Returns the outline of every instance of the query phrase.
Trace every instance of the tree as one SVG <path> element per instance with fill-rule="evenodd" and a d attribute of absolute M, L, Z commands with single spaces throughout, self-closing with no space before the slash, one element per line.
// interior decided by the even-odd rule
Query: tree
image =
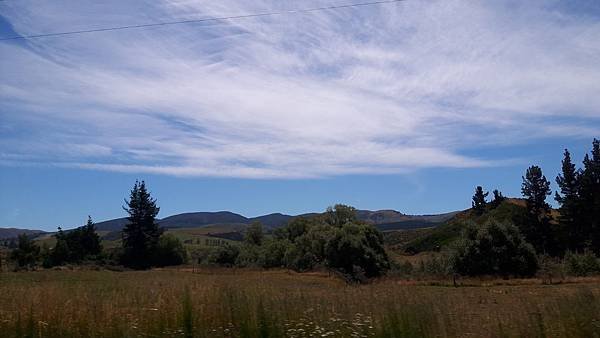
<path fill-rule="evenodd" d="M 555 199 L 560 205 L 559 211 L 560 215 L 558 219 L 562 242 L 567 249 L 576 251 L 583 249 L 585 234 L 582 227 L 579 192 L 580 188 L 580 173 L 572 162 L 569 151 L 565 148 L 564 157 L 562 161 L 562 173 L 557 176 L 556 181 L 561 193 L 555 192 Z"/>
<path fill-rule="evenodd" d="M 153 262 L 155 265 L 160 267 L 177 265 L 184 264 L 187 260 L 187 252 L 185 248 L 179 239 L 174 236 L 169 234 L 165 234 L 160 237 Z"/>
<path fill-rule="evenodd" d="M 101 240 L 99 236 L 96 232 L 96 228 L 91 216 L 88 216 L 87 224 L 81 228 L 81 242 L 84 249 L 83 252 L 84 257 L 91 256 L 95 256 L 101 254 L 102 250 Z"/>
<path fill-rule="evenodd" d="M 92 259 L 99 255 L 102 251 L 102 247 L 100 238 L 96 232 L 94 223 L 89 215 L 87 224 L 72 230 L 65 232 L 59 227 L 57 233 L 53 236 L 57 239 L 54 248 L 48 254 L 48 256 L 44 263 L 47 266 L 52 266 L 61 265 L 67 263 L 77 263 L 88 259 Z"/>
<path fill-rule="evenodd" d="M 246 230 L 246 233 L 244 237 L 244 242 L 245 242 L 251 245 L 255 245 L 259 246 L 262 244 L 264 236 L 262 223 L 258 222 L 252 222 L 254 223 L 250 224 Z"/>
<path fill-rule="evenodd" d="M 141 269 L 148 268 L 153 264 L 152 259 L 155 255 L 160 237 L 163 231 L 155 222 L 156 217 L 161 209 L 156 204 L 156 200 L 152 198 L 147 189 L 144 181 L 136 182 L 130 193 L 130 201 L 125 200 L 127 207 L 123 207 L 125 211 L 129 214 L 128 221 L 124 228 L 122 233 L 123 245 L 123 254 L 122 261 L 124 265 L 134 268 Z"/>
<path fill-rule="evenodd" d="M 493 199 L 490 203 L 490 204 L 493 210 L 494 209 L 500 206 L 506 199 L 500 191 L 496 189 L 496 190 L 493 191 Z"/>
<path fill-rule="evenodd" d="M 584 167 L 580 177 L 580 197 L 582 206 L 581 210 L 582 222 L 584 225 L 584 231 L 590 234 L 589 238 L 590 240 L 591 248 L 595 253 L 600 254 L 600 140 L 594 139 L 592 147 L 591 157 L 586 153 L 583 163 Z"/>
<path fill-rule="evenodd" d="M 460 241 L 456 244 L 451 258 L 452 266 L 455 272 L 464 275 L 475 276 L 480 275 L 523 276 L 533 276 L 538 268 L 537 258 L 533 247 L 525 241 L 517 228 L 509 223 L 504 224 L 492 221 L 480 226 L 471 223 L 467 228 Z"/>
<path fill-rule="evenodd" d="M 325 222 L 332 226 L 340 227 L 345 224 L 355 222 L 357 221 L 357 210 L 353 207 L 341 204 L 337 204 L 332 207 L 328 207 L 325 213 Z"/>
<path fill-rule="evenodd" d="M 485 211 L 487 203 L 486 201 L 486 197 L 487 197 L 489 193 L 487 192 L 484 193 L 483 189 L 481 186 L 477 186 L 475 190 L 475 194 L 472 198 L 472 207 L 474 211 L 477 215 L 482 215 Z"/>
<path fill-rule="evenodd" d="M 380 232 L 371 225 L 365 224 L 346 223 L 339 228 L 336 228 L 333 237 L 326 243 L 325 250 L 326 263 L 330 267 L 339 270 L 358 282 L 364 277 L 369 278 L 379 276 L 390 267 L 388 257 L 383 246 L 383 238 Z"/>
<path fill-rule="evenodd" d="M 40 248 L 28 235 L 24 233 L 20 235 L 19 234 L 18 239 L 17 248 L 13 250 L 11 254 L 11 258 L 17 263 L 18 267 L 25 268 L 31 268 L 35 265 L 39 258 L 40 252 Z"/>
<path fill-rule="evenodd" d="M 543 174 L 542 169 L 537 166 L 532 166 L 527 169 L 526 174 L 523 178 L 522 189 L 522 193 L 526 200 L 526 204 L 528 217 L 527 224 L 525 224 L 525 229 L 521 229 L 527 240 L 535 247 L 538 252 L 548 253 L 554 250 L 553 246 L 555 242 L 553 236 L 554 235 L 550 224 L 550 206 L 546 201 L 546 197 L 551 194 L 550 183 Z"/>

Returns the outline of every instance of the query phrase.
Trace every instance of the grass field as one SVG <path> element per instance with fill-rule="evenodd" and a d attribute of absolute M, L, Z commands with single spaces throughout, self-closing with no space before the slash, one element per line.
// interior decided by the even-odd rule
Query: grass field
<path fill-rule="evenodd" d="M 198 270 L 180 269 L 134 272 L 90 271 L 77 270 L 69 271 L 5 272 L 0 274 L 0 337 L 167 337 L 175 336 L 200 337 L 306 337 L 311 336 L 328 337 L 600 337 L 600 280 L 584 279 L 556 285 L 542 285 L 539 280 L 510 281 L 511 285 L 494 285 L 505 281 L 481 283 L 475 280 L 462 282 L 471 285 L 455 288 L 448 282 L 411 282 L 394 279 L 385 279 L 363 286 L 352 286 L 324 273 L 299 274 L 286 271 L 264 271 L 213 269 Z"/>

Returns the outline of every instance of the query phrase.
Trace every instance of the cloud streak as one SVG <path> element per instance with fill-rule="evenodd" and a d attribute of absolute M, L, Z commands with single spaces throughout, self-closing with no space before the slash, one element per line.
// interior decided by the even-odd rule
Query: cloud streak
<path fill-rule="evenodd" d="M 0 163 L 40 163 L 89 169 L 188 176 L 264 178 L 289 178 L 398 173 L 433 167 L 474 167 L 499 165 L 508 160 L 485 157 L 485 150 L 500 143 L 521 144 L 543 137 L 587 137 L 600 133 L 600 58 L 600 22 L 554 3 L 531 1 L 516 8 L 497 3 L 454 1 L 407 1 L 400 4 L 216 22 L 5 43 L 0 43 L 0 117 L 3 126 L 0 149 Z M 23 34 L 250 13 L 330 5 L 332 1 L 218 1 L 164 0 L 147 7 L 136 1 L 98 3 L 91 8 L 77 2 L 3 3 L 0 12 L 16 32 Z M 462 154 L 476 146 L 483 149 L 476 158 Z"/>

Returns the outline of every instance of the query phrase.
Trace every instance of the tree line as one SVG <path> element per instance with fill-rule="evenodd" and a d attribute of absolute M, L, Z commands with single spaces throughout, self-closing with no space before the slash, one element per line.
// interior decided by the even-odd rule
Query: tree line
<path fill-rule="evenodd" d="M 561 172 L 555 179 L 560 191 L 555 191 L 554 198 L 559 204 L 558 212 L 554 214 L 547 200 L 552 194 L 550 183 L 539 166 L 530 166 L 522 178 L 521 192 L 525 200 L 524 212 L 514 212 L 511 218 L 512 222 L 499 222 L 491 219 L 482 225 L 469 224 L 460 241 L 455 245 L 452 257 L 453 269 L 458 273 L 470 275 L 480 275 L 485 274 L 529 276 L 534 274 L 539 266 L 537 257 L 541 256 L 574 258 L 579 254 L 590 263 L 596 260 L 589 255 L 600 255 L 600 140 L 593 139 L 591 153 L 584 156 L 582 168 L 576 168 L 572 161 L 570 152 L 565 148 Z M 506 198 L 498 190 L 494 190 L 492 202 L 487 202 L 486 198 L 489 194 L 481 186 L 477 186 L 472 199 L 472 212 L 477 216 L 482 216 L 500 206 Z"/>
<path fill-rule="evenodd" d="M 10 256 L 19 268 L 32 268 L 40 264 L 46 268 L 68 264 L 80 264 L 84 263 L 101 264 L 118 264 L 135 269 L 146 269 L 152 267 L 157 267 L 184 264 L 187 260 L 187 252 L 182 243 L 175 236 L 164 234 L 163 229 L 158 226 L 156 218 L 160 209 L 156 204 L 156 200 L 151 197 L 144 181 L 136 181 L 123 208 L 128 214 L 128 221 L 122 231 L 121 247 L 107 253 L 103 248 L 93 220 L 89 217 L 86 225 L 64 232 L 59 226 L 57 234 L 53 235 L 56 242 L 52 248 L 45 244 L 40 247 L 31 237 L 25 234 L 19 235 Z"/>

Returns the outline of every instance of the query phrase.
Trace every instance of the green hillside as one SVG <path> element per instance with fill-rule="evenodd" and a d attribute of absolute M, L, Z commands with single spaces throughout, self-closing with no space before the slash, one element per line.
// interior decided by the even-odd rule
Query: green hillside
<path fill-rule="evenodd" d="M 439 251 L 455 242 L 460 236 L 466 225 L 472 222 L 478 224 L 482 224 L 489 220 L 496 220 L 500 222 L 506 222 L 518 225 L 524 217 L 525 213 L 525 206 L 523 201 L 518 199 L 508 199 L 495 209 L 489 208 L 487 212 L 480 216 L 475 215 L 471 209 L 457 214 L 453 218 L 434 228 L 429 229 L 425 231 L 416 232 L 413 237 L 417 237 L 402 243 L 396 243 L 396 249 L 409 254 L 414 254 L 429 251 Z"/>

